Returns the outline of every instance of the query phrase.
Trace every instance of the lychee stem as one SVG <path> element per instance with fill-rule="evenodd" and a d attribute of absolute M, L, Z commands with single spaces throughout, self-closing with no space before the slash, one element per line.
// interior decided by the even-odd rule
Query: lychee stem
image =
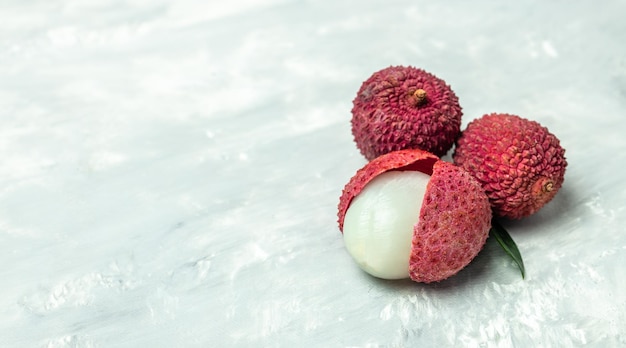
<path fill-rule="evenodd" d="M 551 192 L 555 190 L 555 182 L 551 178 L 545 177 L 541 177 L 535 181 L 532 185 L 531 190 L 533 196 L 535 200 L 542 200 L 546 197 L 551 197 Z"/>
<path fill-rule="evenodd" d="M 554 183 L 550 180 L 544 184 L 542 188 L 545 193 L 550 192 L 552 191 L 554 187 Z"/>
<path fill-rule="evenodd" d="M 420 88 L 421 89 L 418 89 L 413 92 L 413 96 L 415 97 L 415 105 L 418 106 L 419 106 L 425 103 L 427 99 L 427 95 L 426 91 Z"/>

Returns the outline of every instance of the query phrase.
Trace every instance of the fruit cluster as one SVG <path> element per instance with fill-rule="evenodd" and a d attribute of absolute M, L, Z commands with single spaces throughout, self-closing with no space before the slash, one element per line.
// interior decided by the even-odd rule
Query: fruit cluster
<path fill-rule="evenodd" d="M 538 123 L 512 114 L 492 113 L 473 120 L 461 131 L 462 110 L 454 92 L 443 80 L 421 69 L 401 66 L 392 66 L 376 72 L 362 84 L 353 103 L 351 125 L 356 146 L 369 162 L 354 175 L 342 191 L 338 208 L 338 221 L 348 252 L 362 269 L 374 276 L 386 279 L 410 278 L 415 281 L 428 283 L 443 280 L 457 273 L 475 257 L 486 242 L 494 217 L 519 219 L 535 213 L 555 196 L 562 184 L 567 163 L 559 139 Z M 453 163 L 440 159 L 454 146 Z"/>

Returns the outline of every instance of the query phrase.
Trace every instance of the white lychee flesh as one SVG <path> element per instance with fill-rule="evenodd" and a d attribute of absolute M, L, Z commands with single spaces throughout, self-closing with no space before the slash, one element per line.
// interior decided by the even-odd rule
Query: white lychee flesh
<path fill-rule="evenodd" d="M 400 279 L 409 278 L 409 265 L 414 227 L 418 222 L 423 199 L 430 176 L 418 171 L 389 171 L 378 176 L 368 183 L 364 188 L 352 201 L 345 214 L 343 229 L 344 242 L 349 253 L 359 266 L 366 272 L 373 276 L 384 279 Z"/>

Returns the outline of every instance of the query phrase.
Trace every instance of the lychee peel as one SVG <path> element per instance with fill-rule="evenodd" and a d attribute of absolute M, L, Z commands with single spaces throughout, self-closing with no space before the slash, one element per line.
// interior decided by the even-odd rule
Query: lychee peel
<path fill-rule="evenodd" d="M 414 281 L 427 283 L 443 280 L 455 274 L 471 262 L 482 248 L 488 236 L 491 222 L 491 211 L 488 199 L 478 182 L 464 170 L 450 163 L 440 160 L 433 154 L 419 150 L 401 150 L 382 155 L 361 168 L 343 189 L 338 208 L 339 228 L 343 232 L 344 218 L 352 200 L 364 189 L 369 182 L 382 173 L 397 170 L 403 171 L 414 170 L 422 172 L 431 176 L 426 187 L 418 221 L 413 227 L 413 234 L 409 259 L 408 275 Z"/>
<path fill-rule="evenodd" d="M 470 122 L 457 141 L 453 157 L 453 162 L 469 172 L 480 182 L 489 198 L 495 215 L 513 219 L 519 219 L 534 214 L 554 197 L 563 184 L 567 163 L 564 150 L 561 146 L 558 138 L 538 122 L 526 119 L 516 115 L 501 113 L 490 113 Z"/>
<path fill-rule="evenodd" d="M 440 157 L 447 153 L 460 133 L 462 111 L 456 95 L 445 81 L 421 69 L 409 66 L 392 66 L 376 72 L 363 82 L 353 102 L 351 125 L 355 142 L 361 153 L 369 160 L 392 151 L 404 149 L 421 149 L 432 153 Z"/>
<path fill-rule="evenodd" d="M 412 244 L 412 251 L 410 261 L 410 278 L 418 282 L 431 282 L 447 278 L 455 274 L 467 265 L 478 253 L 486 242 L 491 224 L 491 211 L 488 200 L 479 183 L 468 173 L 462 169 L 448 162 L 440 161 L 434 163 L 433 173 L 429 182 L 420 214 L 419 222 L 415 229 Z"/>

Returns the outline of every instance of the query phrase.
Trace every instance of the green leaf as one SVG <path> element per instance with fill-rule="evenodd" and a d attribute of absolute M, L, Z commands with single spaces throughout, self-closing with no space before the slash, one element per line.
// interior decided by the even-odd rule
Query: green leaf
<path fill-rule="evenodd" d="M 521 272 L 522 278 L 525 279 L 525 270 L 521 254 L 516 244 L 512 238 L 503 226 L 498 223 L 495 218 L 492 221 L 492 227 L 490 231 L 490 234 L 495 237 L 497 241 L 503 249 L 513 260 L 517 265 Z"/>

